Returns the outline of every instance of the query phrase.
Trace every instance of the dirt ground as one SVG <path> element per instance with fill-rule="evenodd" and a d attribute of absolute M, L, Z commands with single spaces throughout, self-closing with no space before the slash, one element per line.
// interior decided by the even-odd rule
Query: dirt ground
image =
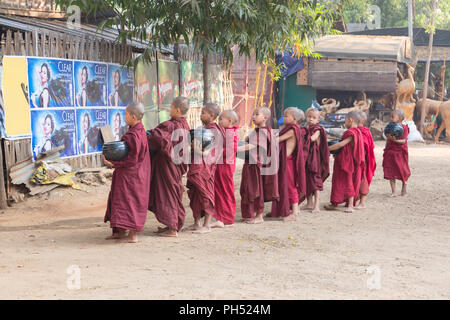
<path fill-rule="evenodd" d="M 292 223 L 270 220 L 261 225 L 250 225 L 238 223 L 233 227 L 215 230 L 210 234 L 198 236 L 184 231 L 175 239 L 157 237 L 153 233 L 158 224 L 153 214 L 149 214 L 146 226 L 138 244 L 118 244 L 104 239 L 110 232 L 109 226 L 103 223 L 109 184 L 89 189 L 88 193 L 71 189 L 57 188 L 45 199 L 32 198 L 0 213 L 0 299 L 416 299 L 450 299 L 450 145 L 429 145 L 410 143 L 410 163 L 412 174 L 409 184 L 409 194 L 405 197 L 390 198 L 389 185 L 383 178 L 381 163 L 384 142 L 376 142 L 377 169 L 369 198 L 369 209 L 351 214 L 321 210 L 320 215 L 302 211 L 299 222 Z M 238 205 L 236 220 L 241 218 L 239 199 L 240 165 L 235 176 Z M 79 269 L 81 288 L 76 290 L 66 284 L 77 275 Z M 322 195 L 322 205 L 328 202 L 331 185 L 331 176 Z M 187 225 L 192 223 L 192 213 L 187 206 Z M 270 204 L 266 204 L 266 212 L 270 211 Z"/>

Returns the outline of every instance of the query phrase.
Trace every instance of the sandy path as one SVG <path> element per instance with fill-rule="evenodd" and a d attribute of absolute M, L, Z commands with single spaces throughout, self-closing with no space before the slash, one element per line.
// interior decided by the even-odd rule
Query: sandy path
<path fill-rule="evenodd" d="M 378 166 L 369 197 L 369 209 L 351 214 L 323 211 L 316 215 L 303 211 L 299 223 L 288 223 L 272 220 L 260 225 L 249 225 L 238 223 L 233 227 L 215 231 L 208 235 L 195 235 L 183 231 L 178 239 L 158 238 L 152 232 L 158 224 L 152 213 L 138 244 L 117 244 L 103 239 L 111 231 L 103 221 L 108 186 L 98 187 L 87 193 L 57 188 L 47 200 L 33 198 L 0 214 L 0 299 L 280 299 L 411 299 L 450 299 L 450 146 L 410 144 L 410 162 L 412 173 L 407 197 L 390 198 L 388 181 L 383 180 L 381 166 L 383 143 L 377 142 L 376 153 Z M 66 283 L 68 278 L 67 269 L 70 265 L 78 265 L 81 273 L 81 290 L 68 290 Z M 370 290 L 367 285 L 368 279 L 374 276 L 365 271 L 374 267 L 381 272 L 381 288 Z M 330 177 L 321 196 L 323 205 L 329 199 Z M 236 173 L 236 195 L 239 200 L 240 168 Z M 193 223 L 191 211 L 187 208 L 187 224 Z"/>

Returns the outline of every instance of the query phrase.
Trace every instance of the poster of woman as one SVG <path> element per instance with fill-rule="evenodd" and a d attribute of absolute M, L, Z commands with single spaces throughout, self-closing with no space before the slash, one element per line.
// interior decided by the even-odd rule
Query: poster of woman
<path fill-rule="evenodd" d="M 32 128 L 32 146 L 34 160 L 39 155 L 64 144 L 65 148 L 60 152 L 62 157 L 67 157 L 76 155 L 75 136 L 76 138 L 75 127 L 75 110 L 31 110 Z"/>
<path fill-rule="evenodd" d="M 47 58 L 27 58 L 29 96 L 30 108 L 72 107 L 73 107 L 73 61 Z"/>
<path fill-rule="evenodd" d="M 134 87 L 134 74 L 132 68 L 128 69 L 118 65 L 108 64 L 108 106 L 119 107 L 125 107 L 133 101 Z"/>
<path fill-rule="evenodd" d="M 111 127 L 113 132 L 115 141 L 120 141 L 120 140 L 123 135 L 128 129 L 128 127 L 125 121 L 125 108 L 121 108 L 123 109 L 109 109 L 108 112 L 108 123 Z"/>
<path fill-rule="evenodd" d="M 107 92 L 107 65 L 105 64 L 80 61 L 74 61 L 74 73 L 75 95 L 75 107 L 98 106 L 106 106 L 107 104 L 106 100 Z"/>
<path fill-rule="evenodd" d="M 107 109 L 77 109 L 76 112 L 77 138 L 77 142 L 78 154 L 83 154 L 101 152 L 101 134 L 99 128 L 107 124 Z"/>

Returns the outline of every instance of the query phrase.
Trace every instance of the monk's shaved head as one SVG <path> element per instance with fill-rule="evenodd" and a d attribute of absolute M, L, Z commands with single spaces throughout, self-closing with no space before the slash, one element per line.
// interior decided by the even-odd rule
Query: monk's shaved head
<path fill-rule="evenodd" d="M 269 119 L 271 117 L 271 113 L 270 109 L 264 106 L 259 106 L 261 107 L 257 107 L 258 112 L 259 111 L 265 116 Z"/>
<path fill-rule="evenodd" d="M 139 102 L 132 102 L 126 107 L 126 111 L 127 111 L 132 115 L 134 115 L 137 119 L 138 120 L 142 120 L 143 116 L 144 116 L 145 110 L 143 104 Z"/>
<path fill-rule="evenodd" d="M 403 121 L 405 118 L 404 112 L 400 109 L 395 109 L 397 110 L 395 110 L 391 112 L 395 114 Z"/>
<path fill-rule="evenodd" d="M 189 99 L 185 97 L 181 96 L 180 96 L 176 98 L 172 101 L 174 108 L 180 110 L 182 115 L 186 115 L 189 109 Z"/>
<path fill-rule="evenodd" d="M 305 118 L 304 112 L 301 110 L 295 107 L 289 107 L 285 109 L 285 112 L 288 112 L 295 118 L 296 122 L 303 122 Z"/>
<path fill-rule="evenodd" d="M 236 112 L 230 109 L 229 109 L 222 111 L 220 114 L 220 116 L 227 118 L 233 121 L 231 122 L 234 124 L 236 124 L 239 120 L 239 118 Z"/>
<path fill-rule="evenodd" d="M 313 107 L 309 107 L 311 108 L 308 108 L 306 112 L 306 116 L 310 113 L 314 113 L 318 115 L 320 118 L 320 112 L 317 108 Z"/>
<path fill-rule="evenodd" d="M 355 123 L 359 124 L 361 120 L 361 117 L 359 112 L 357 111 L 351 111 L 345 116 L 348 118 L 352 119 Z"/>
<path fill-rule="evenodd" d="M 367 120 L 367 114 L 364 112 L 360 111 L 360 119 L 361 117 L 360 122 L 360 124 L 364 124 Z"/>
<path fill-rule="evenodd" d="M 217 104 L 213 103 L 206 103 L 203 107 L 205 110 L 213 116 L 213 120 L 215 120 L 218 116 L 220 113 L 220 108 Z"/>

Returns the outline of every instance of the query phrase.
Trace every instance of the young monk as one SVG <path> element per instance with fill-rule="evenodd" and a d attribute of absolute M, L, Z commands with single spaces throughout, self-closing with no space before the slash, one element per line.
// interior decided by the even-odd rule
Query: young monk
<path fill-rule="evenodd" d="M 395 122 L 401 124 L 404 131 L 403 135 L 400 139 L 387 135 L 387 140 L 383 155 L 383 164 L 384 178 L 389 180 L 393 197 L 397 196 L 396 191 L 396 184 L 395 180 L 402 180 L 402 186 L 401 195 L 403 196 L 407 194 L 406 183 L 411 174 L 408 162 L 409 158 L 408 151 L 407 138 L 409 134 L 409 127 L 401 123 L 404 119 L 404 114 L 402 110 L 398 109 L 391 112 L 390 118 L 391 122 Z"/>
<path fill-rule="evenodd" d="M 323 191 L 323 186 L 324 182 L 328 177 L 330 173 L 329 166 L 329 158 L 330 154 L 328 146 L 326 131 L 319 125 L 320 119 L 320 113 L 318 109 L 311 107 L 306 111 L 306 119 L 309 142 L 309 149 L 307 154 L 306 167 L 306 194 L 307 204 L 300 209 L 305 210 L 312 210 L 312 213 L 320 213 L 320 191 Z"/>
<path fill-rule="evenodd" d="M 360 203 L 353 208 L 358 210 L 366 208 L 366 202 L 367 196 L 369 192 L 369 188 L 375 172 L 376 168 L 376 162 L 374 150 L 375 146 L 373 140 L 370 130 L 364 126 L 364 125 L 367 120 L 367 116 L 365 112 L 360 112 L 360 116 L 361 118 L 357 128 L 361 133 L 363 138 L 365 157 L 365 168 L 363 171 L 360 189 L 359 195 Z M 356 198 L 355 201 L 356 204 Z"/>
<path fill-rule="evenodd" d="M 223 129 L 223 147 L 221 151 L 222 155 L 218 160 L 216 168 L 214 184 L 215 202 L 215 207 L 214 218 L 217 220 L 210 226 L 213 228 L 221 228 L 234 225 L 236 206 L 236 201 L 234 191 L 234 183 L 233 176 L 235 168 L 237 146 L 239 139 L 238 127 L 237 124 L 239 119 L 237 113 L 232 110 L 224 110 L 219 116 L 219 124 Z"/>
<path fill-rule="evenodd" d="M 194 233 L 207 233 L 211 231 L 210 226 L 211 217 L 214 215 L 215 194 L 214 196 L 214 181 L 216 165 L 209 156 L 215 156 L 210 153 L 211 147 L 207 151 L 203 151 L 200 146 L 195 145 L 194 150 L 197 154 L 189 166 L 189 170 L 187 174 L 187 191 L 190 201 L 190 206 L 193 212 L 194 220 L 194 224 L 187 229 L 197 232 Z M 202 109 L 200 118 L 204 129 L 208 129 L 213 131 L 216 137 L 222 129 L 214 122 L 220 113 L 220 107 L 214 103 L 206 103 Z M 201 219 L 204 216 L 204 221 L 202 226 Z"/>
<path fill-rule="evenodd" d="M 120 242 L 127 242 L 134 243 L 138 242 L 137 233 L 143 230 L 147 215 L 147 208 L 150 190 L 150 185 L 151 165 L 146 133 L 145 129 L 141 121 L 144 114 L 144 106 L 140 103 L 130 103 L 125 111 L 125 120 L 130 129 L 123 136 L 121 140 L 126 142 L 129 150 L 127 156 L 123 160 L 117 161 L 107 161 L 103 155 L 103 160 L 106 165 L 115 168 L 112 178 L 111 190 L 109 194 L 106 213 L 104 218 L 104 222 L 110 221 L 110 225 L 113 230 L 112 235 L 105 239 L 121 239 Z"/>
<path fill-rule="evenodd" d="M 280 133 L 279 140 L 279 169 L 278 174 L 279 200 L 272 201 L 272 209 L 270 217 L 282 217 L 284 221 L 295 221 L 298 219 L 299 207 L 299 196 L 306 194 L 305 164 L 303 146 L 303 132 L 297 122 L 302 116 L 298 108 L 290 107 L 284 110 L 284 116 L 283 120 L 284 126 Z"/>
<path fill-rule="evenodd" d="M 167 227 L 162 228 L 158 227 L 157 233 L 161 236 L 168 237 L 176 237 L 183 226 L 185 218 L 185 211 L 182 202 L 182 197 L 184 190 L 182 182 L 182 176 L 187 172 L 187 165 L 182 161 L 175 161 L 181 154 L 174 155 L 174 150 L 179 148 L 178 143 L 188 143 L 189 126 L 186 120 L 186 115 L 189 109 L 189 100 L 185 97 L 179 96 L 172 102 L 170 113 L 171 119 L 167 120 L 151 130 L 148 140 L 150 150 L 154 150 L 155 154 L 152 157 L 152 170 L 150 199 L 148 209 L 154 213 L 158 221 Z M 178 136 L 173 134 L 176 129 Z"/>
<path fill-rule="evenodd" d="M 359 193 L 362 175 L 365 164 L 364 146 L 361 132 L 357 128 L 360 121 L 360 114 L 356 111 L 351 111 L 346 116 L 345 121 L 345 125 L 347 129 L 342 136 L 342 141 L 329 147 L 330 151 L 342 149 L 335 157 L 332 179 L 331 204 L 325 206 L 325 210 L 337 210 L 338 204 L 346 202 L 348 207 L 345 212 L 353 212 L 354 199 Z"/>
<path fill-rule="evenodd" d="M 259 107 L 254 110 L 252 118 L 255 129 L 249 135 L 249 144 L 238 148 L 238 151 L 244 151 L 248 150 L 251 159 L 246 159 L 242 171 L 242 176 L 240 189 L 241 201 L 241 209 L 243 221 L 250 224 L 259 224 L 264 222 L 263 215 L 265 199 L 270 198 L 278 198 L 278 191 L 268 185 L 267 180 L 265 184 L 262 172 L 263 165 L 267 163 L 266 159 L 270 156 L 272 132 L 271 128 L 267 126 L 267 122 L 271 115 L 270 109 L 266 107 Z"/>

